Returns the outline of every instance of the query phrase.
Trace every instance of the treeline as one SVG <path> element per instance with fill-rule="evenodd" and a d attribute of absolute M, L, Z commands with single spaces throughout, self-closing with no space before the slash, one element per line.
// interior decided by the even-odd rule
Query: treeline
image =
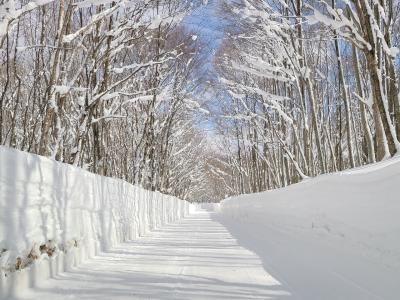
<path fill-rule="evenodd" d="M 194 2 L 175 0 L 106 1 L 74 0 L 44 1 L 6 1 L 0 2 L 0 144 L 54 158 L 55 160 L 79 166 L 102 175 L 118 177 L 152 190 L 158 190 L 186 199 L 199 188 L 197 183 L 201 181 L 203 165 L 198 162 L 203 145 L 203 137 L 194 124 L 193 114 L 197 111 L 197 103 L 191 99 L 196 86 L 190 75 L 199 63 L 196 37 L 181 25 L 182 20 L 195 8 Z"/>
<path fill-rule="evenodd" d="M 215 176 L 231 194 L 254 192 L 286 186 L 307 177 L 329 172 L 334 172 L 383 160 L 400 153 L 399 56 L 400 20 L 400 3 L 392 0 L 380 1 L 361 0 L 321 2 L 293 0 L 269 1 L 240 0 L 228 1 L 221 5 L 220 16 L 230 22 L 226 37 L 215 59 L 215 65 L 220 75 L 220 88 L 226 92 L 220 97 L 221 107 L 224 117 L 220 118 L 218 126 L 221 137 L 221 147 L 227 153 L 214 162 L 215 169 L 224 171 Z"/>

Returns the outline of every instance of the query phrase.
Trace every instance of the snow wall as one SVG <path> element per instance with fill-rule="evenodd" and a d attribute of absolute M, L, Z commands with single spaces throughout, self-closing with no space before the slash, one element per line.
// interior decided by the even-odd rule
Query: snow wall
<path fill-rule="evenodd" d="M 175 197 L 149 191 L 121 180 L 99 176 L 72 166 L 56 162 L 50 159 L 0 146 L 0 294 L 0 300 L 14 296 L 38 282 L 65 270 L 102 251 L 106 251 L 118 243 L 135 239 L 167 223 L 180 219 L 189 213 L 189 204 Z M 18 271 L 13 270 L 19 258 L 31 260 L 30 265 L 22 261 Z M 49 255 L 45 253 L 47 246 L 59 250 Z"/>
<path fill-rule="evenodd" d="M 264 226 L 273 226 L 301 234 L 336 238 L 343 243 L 357 244 L 375 253 L 379 258 L 400 266 L 400 156 L 386 161 L 347 171 L 324 175 L 295 184 L 288 187 L 256 194 L 243 195 L 224 200 L 221 204 L 221 210 L 224 215 L 232 219 L 240 220 L 240 222 L 254 224 L 258 231 L 262 231 Z"/>
<path fill-rule="evenodd" d="M 255 194 L 244 195 L 224 200 L 221 204 L 221 221 L 231 232 L 240 244 L 253 251 L 261 257 L 267 270 L 285 282 L 292 288 L 299 299 L 399 299 L 400 265 L 400 156 L 386 161 L 347 171 L 324 175 L 284 188 Z"/>

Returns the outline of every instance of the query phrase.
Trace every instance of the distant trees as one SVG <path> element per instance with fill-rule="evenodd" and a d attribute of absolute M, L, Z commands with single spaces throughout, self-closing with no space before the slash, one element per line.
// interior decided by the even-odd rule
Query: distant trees
<path fill-rule="evenodd" d="M 220 88 L 227 91 L 221 99 L 225 118 L 220 119 L 219 130 L 224 137 L 225 149 L 229 150 L 223 159 L 229 166 L 230 175 L 220 176 L 234 194 L 259 191 L 289 185 L 309 176 L 337 171 L 378 161 L 400 153 L 399 108 L 399 46 L 400 7 L 397 1 L 337 1 L 317 3 L 310 1 L 263 1 L 242 0 L 225 2 L 221 9 L 221 14 L 237 26 L 232 26 L 217 55 L 215 64 L 221 77 Z"/>
<path fill-rule="evenodd" d="M 196 38 L 180 25 L 183 18 L 194 9 L 193 3 L 175 0 L 109 1 L 74 1 L 70 0 L 50 1 L 6 1 L 0 2 L 0 144 L 51 157 L 57 160 L 79 166 L 102 175 L 119 177 L 152 190 L 159 190 L 185 198 L 189 198 L 201 164 L 195 164 L 197 144 L 201 144 L 201 135 L 196 136 L 192 118 L 197 108 L 190 96 L 196 87 L 192 80 L 192 73 L 199 63 Z"/>

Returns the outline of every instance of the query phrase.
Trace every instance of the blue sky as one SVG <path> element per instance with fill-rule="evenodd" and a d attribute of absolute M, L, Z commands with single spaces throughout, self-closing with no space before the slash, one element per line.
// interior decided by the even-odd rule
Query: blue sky
<path fill-rule="evenodd" d="M 221 1 L 219 0 L 209 0 L 207 4 L 202 6 L 197 9 L 189 16 L 185 18 L 184 23 L 193 33 L 197 35 L 199 40 L 204 47 L 200 50 L 204 60 L 203 68 L 202 71 L 207 75 L 196 79 L 202 81 L 202 87 L 204 88 L 204 92 L 197 96 L 202 98 L 200 102 L 207 101 L 214 114 L 218 114 L 218 110 L 219 102 L 215 95 L 213 88 L 208 86 L 208 82 L 211 80 L 215 80 L 218 76 L 214 68 L 213 62 L 214 56 L 224 37 L 224 29 L 227 24 L 226 20 L 224 20 L 219 15 L 218 8 Z M 201 127 L 208 135 L 212 133 L 215 124 L 211 118 L 202 122 Z"/>
<path fill-rule="evenodd" d="M 212 63 L 214 55 L 221 43 L 224 36 L 224 28 L 226 24 L 218 14 L 218 6 L 221 1 L 209 0 L 207 5 L 202 5 L 197 9 L 189 16 L 185 18 L 184 23 L 188 28 L 197 34 L 199 39 L 205 46 L 201 50 L 204 55 L 206 60 L 204 66 L 211 72 L 213 72 L 213 67 Z"/>

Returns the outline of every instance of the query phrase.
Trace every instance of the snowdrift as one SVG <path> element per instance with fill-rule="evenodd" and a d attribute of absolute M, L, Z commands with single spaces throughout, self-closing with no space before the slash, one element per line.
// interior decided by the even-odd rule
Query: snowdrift
<path fill-rule="evenodd" d="M 220 221 L 226 225 L 240 242 L 263 258 L 265 268 L 287 285 L 292 291 L 294 299 L 399 299 L 400 269 L 400 158 L 395 158 L 384 162 L 344 172 L 320 176 L 289 187 L 257 194 L 245 195 L 224 200 L 221 204 Z"/>
<path fill-rule="evenodd" d="M 0 148 L 0 299 L 15 296 L 29 286 L 34 286 L 36 282 L 63 271 L 87 258 L 109 249 L 120 242 L 137 238 L 162 225 L 176 220 L 188 213 L 189 203 L 157 192 L 151 192 L 137 186 L 133 186 L 121 180 L 103 177 L 66 164 L 62 164 L 46 158 L 3 147 Z"/>

